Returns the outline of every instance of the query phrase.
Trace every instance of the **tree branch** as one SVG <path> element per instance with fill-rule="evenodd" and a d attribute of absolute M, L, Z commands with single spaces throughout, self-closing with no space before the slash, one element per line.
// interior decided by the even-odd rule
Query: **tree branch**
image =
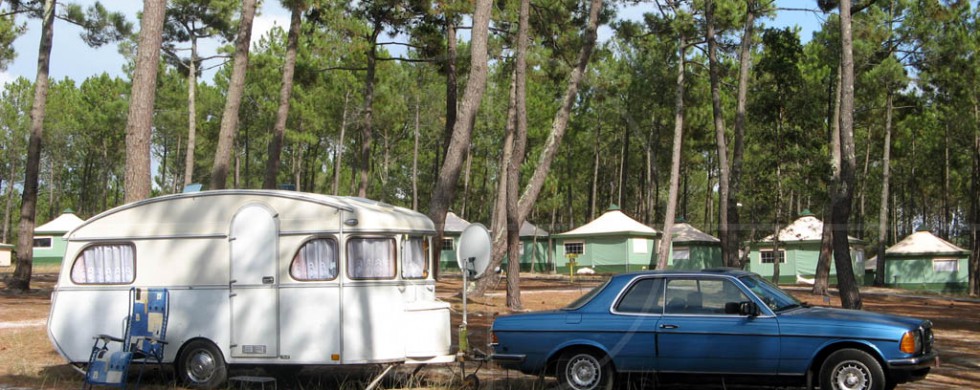
<path fill-rule="evenodd" d="M 367 69 L 363 67 L 359 68 L 355 67 L 349 67 L 339 66 L 337 67 L 329 67 L 320 69 L 319 71 L 329 71 L 338 70 L 357 71 L 366 71 Z"/>
<path fill-rule="evenodd" d="M 435 59 L 416 59 L 400 57 L 387 57 L 385 58 L 376 58 L 377 61 L 399 61 L 411 63 L 434 63 L 439 61 Z"/>

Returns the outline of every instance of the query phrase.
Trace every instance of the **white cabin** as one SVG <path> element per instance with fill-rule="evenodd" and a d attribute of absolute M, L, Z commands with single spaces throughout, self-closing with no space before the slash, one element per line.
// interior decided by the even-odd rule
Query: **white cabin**
<path fill-rule="evenodd" d="M 225 381 L 226 365 L 333 365 L 379 363 L 423 363 L 452 361 L 449 304 L 436 299 L 429 245 L 435 230 L 432 221 L 421 213 L 365 199 L 273 190 L 221 190 L 158 197 L 114 208 L 90 219 L 66 235 L 68 244 L 59 279 L 54 289 L 47 331 L 57 351 L 71 363 L 86 363 L 91 352 L 93 335 L 121 335 L 128 312 L 128 290 L 132 287 L 164 287 L 170 290 L 170 313 L 166 336 L 165 362 L 175 364 L 178 376 L 191 387 L 212 388 Z"/>

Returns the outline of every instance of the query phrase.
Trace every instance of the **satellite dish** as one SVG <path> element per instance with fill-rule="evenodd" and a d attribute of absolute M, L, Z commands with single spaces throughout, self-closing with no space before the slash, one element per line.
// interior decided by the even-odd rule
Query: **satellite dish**
<path fill-rule="evenodd" d="M 491 249 L 492 245 L 489 231 L 485 226 L 479 223 L 473 223 L 464 229 L 460 237 L 459 248 L 457 252 L 457 261 L 459 266 L 462 271 L 468 273 L 468 277 L 472 279 L 477 279 L 481 277 L 485 271 L 491 259 Z"/>

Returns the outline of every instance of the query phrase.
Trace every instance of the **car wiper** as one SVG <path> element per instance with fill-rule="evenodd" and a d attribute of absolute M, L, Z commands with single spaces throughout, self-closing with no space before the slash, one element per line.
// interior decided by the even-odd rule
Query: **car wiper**
<path fill-rule="evenodd" d="M 782 307 L 775 311 L 781 312 L 796 308 L 804 307 L 806 307 L 800 304 L 794 304 L 796 303 Z"/>

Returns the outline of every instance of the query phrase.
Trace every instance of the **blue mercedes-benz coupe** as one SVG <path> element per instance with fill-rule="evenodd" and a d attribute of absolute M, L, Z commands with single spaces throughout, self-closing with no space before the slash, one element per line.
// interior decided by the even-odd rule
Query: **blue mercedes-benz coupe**
<path fill-rule="evenodd" d="M 825 389 L 893 389 L 897 384 L 923 378 L 938 361 L 937 351 L 933 349 L 932 323 L 926 320 L 854 310 L 807 306 L 756 274 L 738 270 L 721 269 L 696 272 L 652 271 L 616 275 L 561 310 L 500 316 L 492 324 L 493 359 L 500 364 L 526 373 L 556 375 L 561 389 L 578 390 L 612 389 L 615 383 L 640 378 L 657 383 L 695 381 L 701 383 L 794 385 Z"/>

